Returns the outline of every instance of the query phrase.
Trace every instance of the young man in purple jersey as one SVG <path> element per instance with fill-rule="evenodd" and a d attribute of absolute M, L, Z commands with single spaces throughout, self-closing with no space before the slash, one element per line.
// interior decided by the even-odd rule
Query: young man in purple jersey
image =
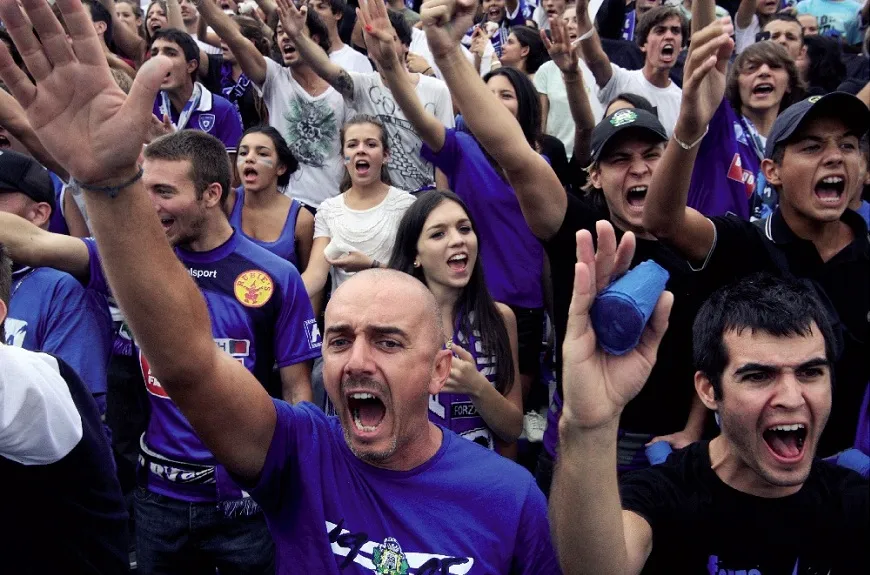
<path fill-rule="evenodd" d="M 546 502 L 531 476 L 516 465 L 427 421 L 428 395 L 438 392 L 450 373 L 450 352 L 444 349 L 435 300 L 421 283 L 397 271 L 375 270 L 362 271 L 336 291 L 326 313 L 327 347 L 323 377 L 341 418 L 329 418 L 308 402 L 296 406 L 271 399 L 256 379 L 231 356 L 216 349 L 203 296 L 167 245 L 136 165 L 147 127 L 148 109 L 170 63 L 158 55 L 143 66 L 127 99 L 113 84 L 106 64 L 99 60 L 93 29 L 85 25 L 77 0 L 57 0 L 70 29 L 76 56 L 67 42 L 51 42 L 61 27 L 42 1 L 28 0 L 27 13 L 44 45 L 37 40 L 14 1 L 0 1 L 0 18 L 7 22 L 17 46 L 32 46 L 24 60 L 39 79 L 39 91 L 13 64 L 6 50 L 0 46 L 0 73 L 31 118 L 52 118 L 37 128 L 39 137 L 86 191 L 88 209 L 109 281 L 153 372 L 220 462 L 250 491 L 266 512 L 277 549 L 279 570 L 284 573 L 492 573 L 543 574 L 558 573 L 546 523 Z"/>
<path fill-rule="evenodd" d="M 232 231 L 223 209 L 230 180 L 225 148 L 217 139 L 198 131 L 185 130 L 157 140 L 146 148 L 143 178 L 168 240 L 190 277 L 195 280 L 208 305 L 213 343 L 254 375 L 272 393 L 292 402 L 311 400 L 310 361 L 319 355 L 320 339 L 313 313 L 298 272 L 292 265 Z M 138 353 L 151 407 L 151 418 L 140 444 L 139 489 L 136 494 L 137 568 L 144 573 L 191 572 L 199 568 L 240 569 L 246 574 L 273 571 L 273 546 L 261 511 L 216 461 L 151 370 L 146 354 Z M 61 268 L 98 292 L 109 293 L 94 242 L 42 231 L 20 217 L 0 213 L 0 235 L 17 259 L 28 264 Z M 174 330 L 178 318 L 167 318 L 162 331 Z M 280 383 L 274 385 L 273 368 L 277 363 Z M 160 278 L 163 271 L 155 270 L 151 278 Z M 191 513 L 198 519 L 187 523 Z"/>

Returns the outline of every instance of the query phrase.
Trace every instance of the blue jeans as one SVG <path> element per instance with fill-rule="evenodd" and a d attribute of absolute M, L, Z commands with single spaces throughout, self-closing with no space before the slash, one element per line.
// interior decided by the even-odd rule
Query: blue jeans
<path fill-rule="evenodd" d="M 261 510 L 256 515 L 227 518 L 215 503 L 191 503 L 160 495 L 140 487 L 135 490 L 135 515 L 138 573 L 145 575 L 157 574 L 214 575 L 216 568 L 221 575 L 262 575 L 275 573 L 274 545 Z"/>

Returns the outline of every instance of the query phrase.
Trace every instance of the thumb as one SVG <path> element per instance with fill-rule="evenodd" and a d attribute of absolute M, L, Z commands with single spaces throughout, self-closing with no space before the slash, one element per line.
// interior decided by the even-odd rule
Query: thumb
<path fill-rule="evenodd" d="M 171 68 L 172 62 L 168 57 L 160 55 L 148 60 L 139 70 L 128 95 L 121 109 L 121 113 L 137 121 L 133 124 L 143 127 L 147 125 L 149 115 L 151 115 L 155 99 L 161 84 Z"/>

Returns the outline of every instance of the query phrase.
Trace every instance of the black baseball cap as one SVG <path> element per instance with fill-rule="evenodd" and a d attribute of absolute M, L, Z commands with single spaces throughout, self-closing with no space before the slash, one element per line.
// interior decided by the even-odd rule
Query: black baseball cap
<path fill-rule="evenodd" d="M 0 193 L 10 191 L 22 193 L 35 201 L 48 203 L 54 212 L 56 207 L 54 186 L 47 170 L 33 158 L 11 150 L 0 150 Z"/>
<path fill-rule="evenodd" d="M 633 108 L 625 108 L 616 111 L 598 123 L 592 131 L 591 142 L 591 163 L 598 161 L 603 150 L 611 139 L 624 130 L 631 129 L 645 130 L 663 141 L 668 139 L 667 133 L 655 115 L 641 109 Z"/>
<path fill-rule="evenodd" d="M 850 126 L 854 126 L 858 132 L 859 137 L 865 133 L 870 125 L 870 109 L 857 97 L 845 92 L 832 92 L 822 96 L 811 96 L 792 105 L 778 115 L 768 136 L 765 148 L 765 158 L 772 158 L 774 149 L 777 144 L 787 141 L 806 120 L 818 117 L 833 117 L 840 118 Z"/>

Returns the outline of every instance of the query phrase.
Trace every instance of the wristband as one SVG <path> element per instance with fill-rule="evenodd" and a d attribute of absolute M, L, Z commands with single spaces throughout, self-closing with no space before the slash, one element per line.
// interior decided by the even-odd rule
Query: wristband
<path fill-rule="evenodd" d="M 140 166 L 137 173 L 131 178 L 125 182 L 116 186 L 108 186 L 102 187 L 83 183 L 71 178 L 70 183 L 71 186 L 94 192 L 106 193 L 111 198 L 116 198 L 120 191 L 130 186 L 140 180 L 144 173 L 144 169 Z"/>
<path fill-rule="evenodd" d="M 591 38 L 595 31 L 595 28 L 593 24 L 588 31 L 578 37 L 578 41 L 582 41 Z"/>
<path fill-rule="evenodd" d="M 692 143 L 688 144 L 682 141 L 677 137 L 676 132 L 674 132 L 673 137 L 674 141 L 682 148 L 685 150 L 690 150 L 699 144 L 704 138 L 707 134 L 709 129 L 709 124 L 705 129 L 703 134 L 696 140 Z"/>

